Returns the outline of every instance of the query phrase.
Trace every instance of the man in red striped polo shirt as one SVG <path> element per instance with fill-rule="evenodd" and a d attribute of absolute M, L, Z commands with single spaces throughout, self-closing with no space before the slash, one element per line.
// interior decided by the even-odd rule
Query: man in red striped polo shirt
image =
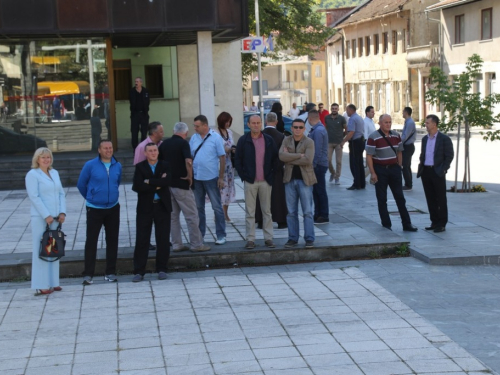
<path fill-rule="evenodd" d="M 377 200 L 379 213 L 383 227 L 391 230 L 392 225 L 387 206 L 387 187 L 389 186 L 391 190 L 399 211 L 404 231 L 409 231 L 414 232 L 418 230 L 412 223 L 406 207 L 406 203 L 402 188 L 402 155 L 403 147 L 400 136 L 395 132 L 391 131 L 392 120 L 390 115 L 385 114 L 380 117 L 379 121 L 380 129 L 370 134 L 366 146 L 366 159 L 371 175 L 371 181 L 375 186 Z"/>

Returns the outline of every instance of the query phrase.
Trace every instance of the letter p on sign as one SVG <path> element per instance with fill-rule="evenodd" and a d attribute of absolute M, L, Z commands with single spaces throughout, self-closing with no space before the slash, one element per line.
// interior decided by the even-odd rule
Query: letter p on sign
<path fill-rule="evenodd" d="M 242 40 L 242 53 L 256 53 L 260 52 L 260 53 L 264 52 L 265 46 L 264 41 L 264 37 L 249 37 Z"/>

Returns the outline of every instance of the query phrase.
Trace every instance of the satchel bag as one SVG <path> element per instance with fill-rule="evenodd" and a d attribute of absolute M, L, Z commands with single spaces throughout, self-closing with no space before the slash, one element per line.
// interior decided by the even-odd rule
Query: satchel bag
<path fill-rule="evenodd" d="M 45 261 L 50 262 L 54 262 L 58 260 L 65 255 L 66 235 L 61 231 L 62 225 L 60 222 L 56 230 L 50 228 L 49 224 L 47 224 L 46 229 L 42 236 L 41 241 L 39 254 L 39 258 Z"/>

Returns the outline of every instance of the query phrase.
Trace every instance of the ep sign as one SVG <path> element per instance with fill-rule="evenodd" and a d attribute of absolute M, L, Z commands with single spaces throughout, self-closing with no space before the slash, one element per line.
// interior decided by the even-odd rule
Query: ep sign
<path fill-rule="evenodd" d="M 266 45 L 265 47 L 264 37 L 249 37 L 242 40 L 242 53 L 263 53 L 265 49 Z"/>

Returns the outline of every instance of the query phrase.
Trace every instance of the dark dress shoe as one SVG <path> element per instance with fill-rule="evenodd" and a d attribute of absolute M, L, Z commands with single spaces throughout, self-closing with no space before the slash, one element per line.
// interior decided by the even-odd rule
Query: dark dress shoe
<path fill-rule="evenodd" d="M 278 223 L 278 229 L 284 229 L 288 227 L 286 222 L 284 223 Z"/>
<path fill-rule="evenodd" d="M 433 230 L 437 227 L 433 225 L 432 225 L 424 228 L 426 229 L 424 230 Z"/>
<path fill-rule="evenodd" d="M 156 246 L 150 243 L 149 246 L 149 250 L 153 251 L 156 250 Z"/>
<path fill-rule="evenodd" d="M 446 230 L 445 227 L 435 227 L 434 230 L 435 234 L 436 233 L 444 232 Z"/>
<path fill-rule="evenodd" d="M 263 222 L 257 222 L 257 228 L 259 229 L 263 229 Z"/>
<path fill-rule="evenodd" d="M 411 225 L 403 226 L 403 231 L 415 232 L 418 231 L 418 228 L 410 224 Z"/>
<path fill-rule="evenodd" d="M 348 188 L 345 189 L 350 190 L 357 190 L 359 189 L 354 186 L 352 186 Z"/>
<path fill-rule="evenodd" d="M 385 228 L 391 231 L 392 231 L 391 227 L 387 226 L 382 226 Z"/>

